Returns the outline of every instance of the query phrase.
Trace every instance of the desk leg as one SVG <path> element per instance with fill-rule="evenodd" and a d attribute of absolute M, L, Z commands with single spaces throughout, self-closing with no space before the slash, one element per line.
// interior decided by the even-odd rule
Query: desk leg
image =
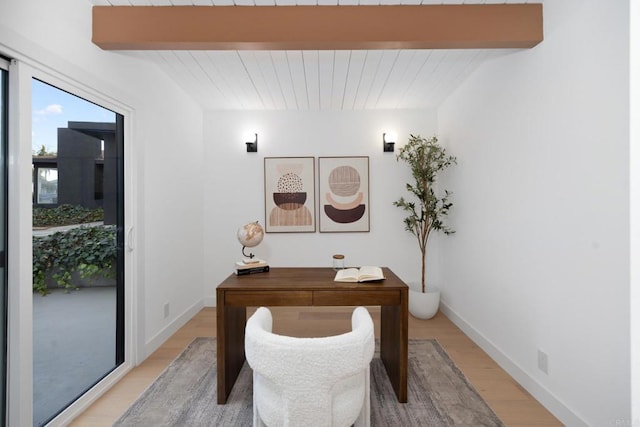
<path fill-rule="evenodd" d="M 380 355 L 399 402 L 403 403 L 407 402 L 408 351 L 408 292 L 402 292 L 402 300 L 400 305 L 381 307 Z"/>
<path fill-rule="evenodd" d="M 224 296 L 221 297 L 221 292 L 218 292 L 217 299 L 217 386 L 218 404 L 224 404 L 229 396 L 245 360 L 244 345 L 246 318 L 246 307 L 229 307 L 224 305 Z"/>

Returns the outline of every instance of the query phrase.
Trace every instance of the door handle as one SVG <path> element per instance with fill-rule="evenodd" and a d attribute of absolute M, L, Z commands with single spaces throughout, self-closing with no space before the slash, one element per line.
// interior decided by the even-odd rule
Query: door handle
<path fill-rule="evenodd" d="M 127 231 L 126 233 L 125 242 L 126 249 L 130 252 L 134 250 L 134 247 L 132 238 L 133 226 L 130 226 Z"/>

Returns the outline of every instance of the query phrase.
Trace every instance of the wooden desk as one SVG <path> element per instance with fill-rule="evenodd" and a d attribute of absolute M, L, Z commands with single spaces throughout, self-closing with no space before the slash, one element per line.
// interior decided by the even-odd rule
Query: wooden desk
<path fill-rule="evenodd" d="M 244 346 L 246 319 L 246 307 L 273 306 L 381 306 L 380 355 L 396 394 L 399 402 L 403 403 L 407 402 L 408 344 L 408 286 L 403 282 L 388 268 L 383 268 L 386 279 L 379 283 L 362 284 L 333 282 L 335 272 L 330 268 L 271 268 L 270 272 L 239 276 L 232 274 L 217 287 L 217 378 L 218 404 L 225 404 L 245 360 Z"/>

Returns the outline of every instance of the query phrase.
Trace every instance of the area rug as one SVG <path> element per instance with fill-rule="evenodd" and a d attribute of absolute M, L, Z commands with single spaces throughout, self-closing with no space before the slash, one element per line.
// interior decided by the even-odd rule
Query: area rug
<path fill-rule="evenodd" d="M 503 424 L 452 361 L 436 340 L 409 340 L 408 389 L 408 402 L 404 404 L 398 403 L 377 350 L 371 365 L 371 426 L 503 426 Z M 252 426 L 252 374 L 246 362 L 242 369 L 226 404 L 218 406 L 216 387 L 216 338 L 196 338 L 120 418 L 114 426 Z"/>

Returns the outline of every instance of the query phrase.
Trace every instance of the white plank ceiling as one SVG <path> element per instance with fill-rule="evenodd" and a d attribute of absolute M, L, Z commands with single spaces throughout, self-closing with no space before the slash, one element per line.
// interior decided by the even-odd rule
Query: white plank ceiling
<path fill-rule="evenodd" d="M 510 49 L 476 49 L 454 50 L 435 50 L 246 51 L 122 51 L 121 54 L 133 56 L 157 65 L 205 109 L 218 110 L 353 110 L 376 109 L 426 109 L 436 107 L 485 61 L 514 51 Z M 434 1 L 420 0 L 178 0 L 89 0 L 93 5 L 108 6 L 167 6 L 194 5 L 203 6 L 240 5 L 244 6 L 281 5 L 471 4 L 498 3 L 527 3 L 522 0 L 499 1 L 483 0 Z"/>

